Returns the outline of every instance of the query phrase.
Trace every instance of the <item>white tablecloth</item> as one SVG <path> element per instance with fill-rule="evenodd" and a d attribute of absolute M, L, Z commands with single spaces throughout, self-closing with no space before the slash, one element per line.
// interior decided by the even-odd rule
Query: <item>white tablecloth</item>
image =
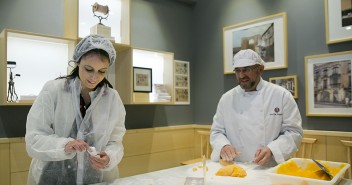
<path fill-rule="evenodd" d="M 196 163 L 189 165 L 181 166 L 163 170 L 142 174 L 123 178 L 117 179 L 110 185 L 184 185 L 186 177 L 202 177 L 201 163 Z M 271 185 L 270 179 L 267 173 L 267 169 L 257 165 L 249 163 L 239 164 L 241 166 L 246 170 L 247 174 L 246 178 L 227 177 L 215 176 L 215 174 L 221 166 L 220 164 L 211 161 L 207 161 L 207 165 L 208 169 L 206 176 L 206 185 Z M 344 179 L 338 185 L 352 185 L 352 181 Z"/>

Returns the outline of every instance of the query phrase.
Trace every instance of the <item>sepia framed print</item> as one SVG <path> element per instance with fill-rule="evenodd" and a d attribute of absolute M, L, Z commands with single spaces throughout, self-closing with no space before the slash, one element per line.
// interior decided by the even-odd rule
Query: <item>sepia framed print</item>
<path fill-rule="evenodd" d="M 287 68 L 287 49 L 286 12 L 277 14 L 242 23 L 225 27 L 223 29 L 223 52 L 224 74 L 233 74 L 233 57 L 236 53 L 242 49 L 251 49 L 257 52 L 262 58 L 265 62 L 265 70 L 270 70 L 274 69 Z"/>
<path fill-rule="evenodd" d="M 189 102 L 189 90 L 187 89 L 175 88 L 175 103 L 179 104 L 186 103 L 188 104 Z"/>
<path fill-rule="evenodd" d="M 325 0 L 325 19 L 326 39 L 326 43 L 329 44 L 337 43 L 341 42 L 350 41 L 352 40 L 352 8 L 351 1 L 349 0 Z"/>
<path fill-rule="evenodd" d="M 152 70 L 153 69 L 149 68 L 133 67 L 133 91 L 136 92 L 143 92 L 148 93 L 152 92 Z"/>
<path fill-rule="evenodd" d="M 289 76 L 275 77 L 269 78 L 269 82 L 270 82 L 277 85 L 281 86 L 288 90 L 290 93 L 291 91 L 292 96 L 296 99 L 298 98 L 298 91 L 297 86 L 298 88 L 297 81 L 297 75 L 291 75 L 293 76 Z"/>
<path fill-rule="evenodd" d="M 188 75 L 189 73 L 189 63 L 185 61 L 183 61 L 175 60 L 175 74 L 178 75 Z"/>
<path fill-rule="evenodd" d="M 181 104 L 185 105 L 186 104 L 190 104 L 190 68 L 189 63 L 188 61 L 174 60 L 174 95 L 175 93 L 174 99 L 174 103 L 177 104 Z"/>
<path fill-rule="evenodd" d="M 351 89 L 351 69 L 352 51 L 348 51 L 346 52 L 341 52 L 317 55 L 309 56 L 305 56 L 305 76 L 306 82 L 305 86 L 306 90 L 306 116 L 321 116 L 352 117 L 352 103 L 351 99 L 352 94 Z"/>
<path fill-rule="evenodd" d="M 175 87 L 181 87 L 188 88 L 188 76 L 184 76 L 176 75 L 175 78 Z"/>

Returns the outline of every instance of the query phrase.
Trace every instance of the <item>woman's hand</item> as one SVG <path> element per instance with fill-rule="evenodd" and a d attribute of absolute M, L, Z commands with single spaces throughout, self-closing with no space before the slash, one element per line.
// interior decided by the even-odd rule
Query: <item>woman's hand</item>
<path fill-rule="evenodd" d="M 65 145 L 65 149 L 64 149 L 66 153 L 79 152 L 86 151 L 89 147 L 89 145 L 85 142 L 82 140 L 74 140 L 69 142 Z"/>
<path fill-rule="evenodd" d="M 91 162 L 91 166 L 92 168 L 97 170 L 101 169 L 105 167 L 109 164 L 110 160 L 109 156 L 104 152 L 100 152 L 98 155 L 94 156 L 89 155 L 89 158 Z"/>

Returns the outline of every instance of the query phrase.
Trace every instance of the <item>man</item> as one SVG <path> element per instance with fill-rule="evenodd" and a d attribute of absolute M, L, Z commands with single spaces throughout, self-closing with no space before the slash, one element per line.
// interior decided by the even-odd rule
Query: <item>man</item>
<path fill-rule="evenodd" d="M 263 80 L 261 76 L 264 70 L 264 62 L 258 54 L 252 50 L 248 49 L 239 51 L 234 57 L 233 64 L 234 69 L 239 85 L 225 93 L 220 99 L 215 116 L 214 115 L 211 131 L 210 140 L 213 150 L 211 158 L 214 162 L 220 159 L 227 161 L 253 162 L 260 165 L 271 166 L 281 163 L 288 159 L 292 154 L 298 150 L 303 134 L 301 123 L 301 116 L 296 103 L 290 92 L 281 87 Z"/>

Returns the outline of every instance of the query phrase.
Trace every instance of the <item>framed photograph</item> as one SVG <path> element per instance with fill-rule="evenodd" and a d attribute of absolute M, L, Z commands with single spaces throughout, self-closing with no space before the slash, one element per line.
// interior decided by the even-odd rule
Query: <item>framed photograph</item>
<path fill-rule="evenodd" d="M 289 91 L 291 92 L 292 96 L 296 99 L 298 98 L 297 79 L 297 75 L 293 75 L 291 76 L 275 77 L 269 78 L 269 82 L 270 82 L 283 87 Z"/>
<path fill-rule="evenodd" d="M 133 91 L 136 92 L 143 92 L 148 93 L 152 92 L 152 70 L 153 69 L 149 68 L 133 67 Z"/>
<path fill-rule="evenodd" d="M 352 40 L 352 4 L 350 0 L 325 0 L 325 11 L 326 43 L 329 44 L 337 43 L 341 42 L 350 41 Z"/>
<path fill-rule="evenodd" d="M 352 110 L 351 73 L 351 69 L 352 51 L 345 52 L 341 52 L 318 55 L 308 56 L 305 57 L 305 76 L 306 82 L 305 86 L 306 90 L 306 116 L 313 116 L 352 117 Z"/>
<path fill-rule="evenodd" d="M 281 13 L 269 16 L 246 22 L 226 27 L 223 28 L 223 44 L 224 74 L 233 74 L 233 56 L 239 51 L 243 49 L 251 49 L 257 52 L 262 58 L 265 62 L 265 70 L 270 70 L 274 69 L 287 68 L 287 46 L 286 17 L 286 13 Z"/>

